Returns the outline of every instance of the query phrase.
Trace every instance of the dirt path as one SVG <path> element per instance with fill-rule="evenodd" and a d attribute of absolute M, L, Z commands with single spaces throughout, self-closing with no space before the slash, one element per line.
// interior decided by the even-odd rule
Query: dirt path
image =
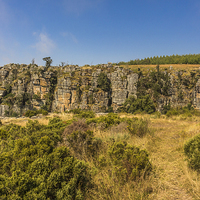
<path fill-rule="evenodd" d="M 155 197 L 155 192 L 151 199 L 167 199 L 174 200 L 178 199 L 182 200 L 186 200 L 199 199 L 194 197 L 189 191 L 191 189 L 188 182 L 188 177 L 186 172 L 187 170 L 187 163 L 184 156 L 183 151 L 183 145 L 187 139 L 191 137 L 191 133 L 189 130 L 197 125 L 197 122 L 190 122 L 188 121 L 160 119 L 161 120 L 152 120 L 151 126 L 154 130 L 154 135 L 149 143 L 148 150 L 149 150 L 153 165 L 156 166 L 156 174 L 158 174 L 157 181 L 154 186 L 157 191 Z M 191 132 L 195 135 L 195 130 Z"/>

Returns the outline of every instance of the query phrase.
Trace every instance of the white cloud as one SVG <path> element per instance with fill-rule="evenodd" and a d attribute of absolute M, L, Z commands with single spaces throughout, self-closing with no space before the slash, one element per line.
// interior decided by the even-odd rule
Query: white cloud
<path fill-rule="evenodd" d="M 89 9 L 92 9 L 96 7 L 102 2 L 105 0 L 63 0 L 63 4 L 65 9 L 66 9 L 67 12 L 72 13 L 78 14 L 78 15 L 85 11 Z"/>
<path fill-rule="evenodd" d="M 31 46 L 34 47 L 38 52 L 46 54 L 50 53 L 55 47 L 55 42 L 54 44 L 53 40 L 50 39 L 46 33 L 40 33 L 39 35 L 35 32 L 34 31 L 33 35 L 38 37 L 38 41 L 35 45 Z"/>
<path fill-rule="evenodd" d="M 66 37 L 73 41 L 73 42 L 77 44 L 78 42 L 77 37 L 76 39 L 75 35 L 70 32 L 63 32 L 60 34 L 64 37 Z"/>

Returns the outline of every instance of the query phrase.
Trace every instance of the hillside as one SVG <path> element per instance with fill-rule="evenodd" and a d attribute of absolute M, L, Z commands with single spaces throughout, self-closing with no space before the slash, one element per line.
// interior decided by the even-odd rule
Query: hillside
<path fill-rule="evenodd" d="M 127 98 L 131 97 L 142 99 L 148 95 L 152 100 L 156 110 L 162 112 L 166 106 L 177 107 L 183 107 L 192 104 L 196 109 L 200 109 L 199 98 L 199 89 L 200 65 L 149 65 L 145 66 L 139 65 L 135 65 L 115 66 L 110 63 L 96 66 L 85 66 L 81 67 L 75 66 L 54 66 L 47 67 L 34 65 L 14 64 L 5 65 L 0 70 L 0 116 L 16 116 L 24 114 L 27 110 L 42 109 L 52 112 L 62 112 L 77 108 L 93 110 L 95 112 L 105 112 L 109 110 L 118 111 L 124 104 Z"/>

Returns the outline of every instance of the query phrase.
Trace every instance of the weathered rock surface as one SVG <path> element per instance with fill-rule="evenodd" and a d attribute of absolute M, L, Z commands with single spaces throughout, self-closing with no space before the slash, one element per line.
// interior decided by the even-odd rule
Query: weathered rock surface
<path fill-rule="evenodd" d="M 22 113 L 29 109 L 39 109 L 47 105 L 49 106 L 50 111 L 54 111 L 63 112 L 68 110 L 77 108 L 86 109 L 90 109 L 96 112 L 104 112 L 111 106 L 116 111 L 121 106 L 122 106 L 126 99 L 132 95 L 137 98 L 139 75 L 131 70 L 116 66 L 114 66 L 110 63 L 105 65 L 90 67 L 67 66 L 63 67 L 50 67 L 48 70 L 42 66 L 21 64 L 21 65 L 10 64 L 0 68 L 0 97 L 1 101 L 0 108 L 0 116 L 5 116 L 5 110 L 23 114 Z M 195 76 L 187 75 L 185 79 L 183 77 L 185 72 L 178 72 L 171 68 L 169 68 L 168 95 L 160 95 L 156 102 L 157 110 L 161 111 L 165 105 L 169 104 L 173 107 L 181 107 L 185 106 L 191 102 L 196 109 L 200 109 L 200 81 L 197 76 L 199 72 L 195 72 Z M 108 79 L 110 82 L 110 88 L 107 92 L 98 87 L 98 77 L 102 73 L 106 74 Z M 148 94 L 152 95 L 152 90 L 149 88 Z M 162 84 L 166 84 L 166 80 L 161 80 Z M 148 74 L 152 72 L 152 70 L 148 70 Z M 166 75 L 167 71 L 161 72 Z M 186 82 L 188 78 L 190 85 Z M 147 74 L 142 76 L 149 76 Z"/>

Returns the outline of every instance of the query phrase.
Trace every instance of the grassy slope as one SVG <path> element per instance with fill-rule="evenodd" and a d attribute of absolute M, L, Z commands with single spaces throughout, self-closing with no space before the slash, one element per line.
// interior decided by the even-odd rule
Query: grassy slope
<path fill-rule="evenodd" d="M 157 118 L 153 115 L 138 115 L 137 117 L 149 118 L 150 123 L 151 133 L 142 138 L 135 137 L 131 137 L 125 132 L 118 127 L 118 130 L 112 129 L 105 132 L 98 129 L 94 129 L 94 135 L 106 142 L 109 138 L 122 139 L 126 139 L 128 143 L 136 145 L 143 149 L 147 149 L 154 168 L 154 173 L 149 178 L 149 180 L 145 180 L 139 185 L 134 186 L 135 190 L 133 190 L 133 186 L 129 184 L 122 187 L 119 186 L 117 182 L 112 180 L 109 177 L 109 168 L 95 175 L 95 182 L 98 186 L 99 192 L 93 194 L 95 199 L 121 199 L 179 199 L 183 200 L 200 199 L 200 176 L 196 173 L 188 168 L 183 151 L 183 145 L 188 139 L 199 133 L 200 123 L 200 117 L 185 118 L 180 116 L 179 117 L 167 118 L 164 116 Z M 73 115 L 69 114 L 53 114 L 45 118 L 40 118 L 38 122 L 46 124 L 49 118 L 55 116 L 59 116 L 64 120 L 70 119 Z M 21 125 L 25 125 L 27 119 L 10 119 L 10 121 L 2 120 L 3 123 L 8 123 L 12 122 Z M 148 198 L 143 194 L 148 190 L 152 190 L 152 192 Z M 90 160 L 90 165 L 93 166 L 93 164 Z M 134 115 L 128 115 L 128 117 L 132 117 Z"/>

